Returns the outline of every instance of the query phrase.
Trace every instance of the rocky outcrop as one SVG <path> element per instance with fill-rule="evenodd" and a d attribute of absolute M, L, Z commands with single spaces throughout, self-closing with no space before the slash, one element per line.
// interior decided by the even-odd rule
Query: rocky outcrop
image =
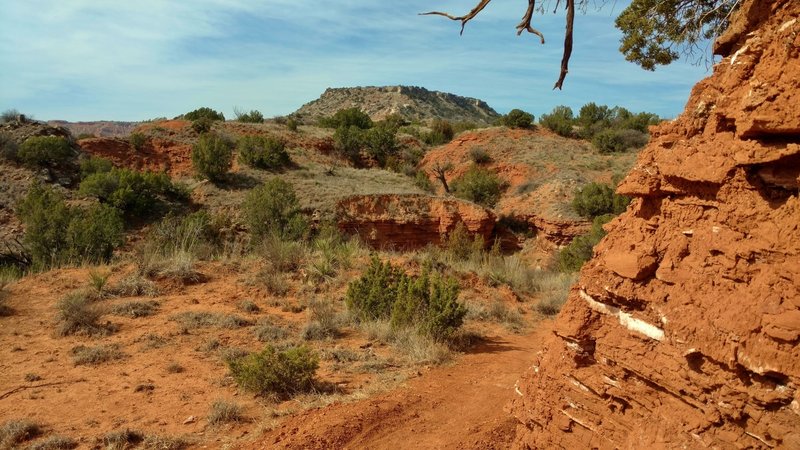
<path fill-rule="evenodd" d="M 318 99 L 304 105 L 293 114 L 306 119 L 315 119 L 331 116 L 341 109 L 356 107 L 368 114 L 374 120 L 379 120 L 396 113 L 408 120 L 424 121 L 437 118 L 455 121 L 465 121 L 483 124 L 493 124 L 500 115 L 482 100 L 436 91 L 430 91 L 422 87 L 404 86 L 389 86 L 387 87 L 370 87 L 328 88 Z"/>
<path fill-rule="evenodd" d="M 141 122 L 102 121 L 78 122 L 71 122 L 60 120 L 52 120 L 47 123 L 53 126 L 62 127 L 70 131 L 73 136 L 90 135 L 98 137 L 123 137 L 129 135 Z"/>
<path fill-rule="evenodd" d="M 191 146 L 173 141 L 168 139 L 152 138 L 139 148 L 135 148 L 126 140 L 118 138 L 90 138 L 81 140 L 77 143 L 85 153 L 110 160 L 115 166 L 132 168 L 138 170 L 148 170 L 158 172 L 166 172 L 172 175 L 187 175 L 192 173 L 191 158 Z"/>
<path fill-rule="evenodd" d="M 376 248 L 405 249 L 417 249 L 430 245 L 440 245 L 445 237 L 461 222 L 470 233 L 482 236 L 485 242 L 490 243 L 496 219 L 490 211 L 475 204 L 459 200 L 415 194 L 401 195 L 381 195 L 355 196 L 340 200 L 337 205 L 338 226 L 344 232 L 358 235 L 366 242 Z"/>
<path fill-rule="evenodd" d="M 655 129 L 651 141 L 618 191 L 637 198 L 627 212 L 607 225 L 608 235 L 595 250 L 595 257 L 584 269 L 555 325 L 554 334 L 518 384 L 519 397 L 512 408 L 519 421 L 518 446 L 529 448 L 800 448 L 800 198 L 800 114 L 800 2 L 792 0 L 766 1 L 748 0 L 742 5 L 729 33 L 721 38 L 717 47 L 724 57 L 709 78 L 696 85 L 683 115 Z"/>

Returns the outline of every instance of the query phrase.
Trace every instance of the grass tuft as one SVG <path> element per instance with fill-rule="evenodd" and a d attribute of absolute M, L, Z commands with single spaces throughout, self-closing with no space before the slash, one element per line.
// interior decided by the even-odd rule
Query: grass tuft
<path fill-rule="evenodd" d="M 217 400 L 212 405 L 208 417 L 208 421 L 210 425 L 218 425 L 226 423 L 239 422 L 244 420 L 242 409 L 238 404 L 221 400 Z"/>

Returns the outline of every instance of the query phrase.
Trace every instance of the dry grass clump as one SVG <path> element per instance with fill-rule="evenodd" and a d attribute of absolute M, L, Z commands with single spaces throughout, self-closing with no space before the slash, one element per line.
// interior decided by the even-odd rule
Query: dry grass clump
<path fill-rule="evenodd" d="M 253 314 L 260 312 L 260 307 L 256 303 L 251 300 L 243 300 L 237 304 L 237 309 L 241 310 L 241 311 Z"/>
<path fill-rule="evenodd" d="M 283 238 L 274 234 L 269 234 L 263 238 L 257 250 L 271 270 L 273 272 L 285 273 L 298 270 L 302 265 L 307 256 L 307 250 L 303 243 Z"/>
<path fill-rule="evenodd" d="M 152 300 L 148 301 L 131 301 L 119 304 L 111 308 L 111 314 L 132 318 L 139 318 L 149 316 L 155 314 L 160 306 L 159 302 Z"/>
<path fill-rule="evenodd" d="M 7 449 L 16 448 L 21 443 L 35 438 L 42 434 L 42 429 L 40 425 L 34 422 L 27 420 L 11 420 L 0 425 L 0 449 Z"/>
<path fill-rule="evenodd" d="M 155 297 L 159 295 L 156 285 L 151 281 L 138 274 L 133 274 L 124 278 L 113 286 L 106 290 L 109 294 L 121 297 L 131 297 L 142 296 Z"/>
<path fill-rule="evenodd" d="M 309 317 L 301 333 L 303 339 L 308 340 L 318 340 L 337 337 L 341 333 L 340 329 L 346 322 L 346 317 L 338 313 L 333 303 L 329 301 L 312 300 L 308 305 Z"/>
<path fill-rule="evenodd" d="M 212 405 L 208 417 L 208 421 L 210 425 L 218 425 L 226 423 L 239 422 L 243 421 L 244 417 L 242 409 L 238 404 L 221 400 L 217 400 Z"/>
<path fill-rule="evenodd" d="M 423 365 L 438 365 L 450 362 L 453 358 L 453 352 L 446 342 L 439 341 L 429 336 L 421 334 L 410 328 L 401 328 L 393 327 L 389 321 L 367 321 L 359 324 L 359 328 L 366 334 L 369 340 L 391 345 L 407 359 L 409 363 Z"/>
<path fill-rule="evenodd" d="M 218 314 L 207 312 L 200 312 L 190 311 L 175 315 L 170 319 L 177 322 L 187 329 L 193 329 L 209 327 L 215 327 L 233 329 L 254 325 L 251 321 L 235 315 Z"/>
<path fill-rule="evenodd" d="M 180 437 L 149 435 L 141 442 L 141 449 L 146 450 L 181 450 L 187 448 L 190 443 L 187 439 Z"/>
<path fill-rule="evenodd" d="M 74 347 L 70 352 L 72 356 L 74 365 L 96 365 L 125 358 L 127 356 L 120 350 L 118 345 L 114 344 L 110 345 L 104 345 L 92 347 L 88 347 L 82 345 Z"/>
<path fill-rule="evenodd" d="M 261 342 L 275 343 L 287 339 L 290 335 L 290 331 L 286 328 L 274 323 L 269 320 L 262 320 L 253 330 L 257 339 Z"/>
<path fill-rule="evenodd" d="M 5 304 L 9 295 L 8 291 L 6 291 L 6 287 L 9 283 L 9 280 L 5 279 L 4 277 L 0 277 L 0 317 L 13 315 L 13 309 Z"/>
<path fill-rule="evenodd" d="M 57 305 L 57 335 L 64 336 L 83 333 L 90 335 L 107 335 L 115 331 L 116 327 L 109 323 L 104 324 L 98 323 L 103 315 L 103 310 L 92 302 L 85 291 L 76 291 L 66 295 Z"/>
<path fill-rule="evenodd" d="M 176 362 L 172 362 L 166 366 L 165 370 L 169 373 L 181 373 L 185 370 L 183 366 Z"/>
<path fill-rule="evenodd" d="M 467 303 L 468 312 L 467 317 L 475 320 L 496 322 L 502 325 L 512 332 L 518 333 L 522 331 L 524 327 L 524 318 L 519 310 L 511 307 L 501 301 L 494 301 L 487 305 L 480 303 Z"/>
<path fill-rule="evenodd" d="M 541 279 L 541 287 L 542 296 L 540 301 L 535 306 L 536 311 L 547 316 L 556 316 L 567 300 L 571 287 L 577 279 L 577 274 L 573 273 L 549 273 Z"/>
<path fill-rule="evenodd" d="M 78 442 L 73 439 L 65 436 L 55 435 L 30 445 L 27 450 L 67 450 L 72 449 L 78 446 Z"/>
<path fill-rule="evenodd" d="M 282 297 L 288 294 L 289 290 L 288 279 L 284 274 L 268 271 L 262 271 L 258 278 L 263 286 L 269 294 L 279 297 Z"/>
<path fill-rule="evenodd" d="M 126 429 L 121 431 L 116 431 L 108 433 L 98 440 L 104 450 L 125 450 L 136 447 L 139 444 L 145 439 L 144 435 L 140 432 Z"/>

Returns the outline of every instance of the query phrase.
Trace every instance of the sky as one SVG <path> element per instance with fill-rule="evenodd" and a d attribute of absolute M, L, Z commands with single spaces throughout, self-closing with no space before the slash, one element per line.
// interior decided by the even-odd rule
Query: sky
<path fill-rule="evenodd" d="M 610 2 L 601 9 L 592 6 L 576 15 L 574 49 L 563 91 L 551 90 L 560 69 L 565 19 L 563 11 L 553 12 L 553 0 L 546 13 L 535 15 L 533 25 L 545 34 L 546 45 L 528 33 L 517 38 L 515 28 L 528 4 L 522 0 L 495 0 L 459 34 L 459 24 L 438 16 L 418 16 L 420 12 L 435 10 L 464 14 L 474 6 L 477 0 L 194 0 L 190 1 L 156 0 L 113 1 L 101 0 L 4 0 L 0 21 L 0 111 L 13 108 L 41 120 L 111 120 L 134 121 L 173 116 L 207 105 L 232 118 L 234 109 L 261 111 L 266 117 L 288 114 L 317 97 L 328 87 L 410 85 L 483 99 L 501 114 L 517 107 L 538 116 L 561 104 L 576 109 L 587 102 L 623 106 L 633 111 L 648 111 L 670 119 L 681 113 L 693 84 L 710 74 L 706 65 L 680 61 L 651 73 L 625 61 L 618 49 L 621 35 L 612 22 L 629 0 Z"/>

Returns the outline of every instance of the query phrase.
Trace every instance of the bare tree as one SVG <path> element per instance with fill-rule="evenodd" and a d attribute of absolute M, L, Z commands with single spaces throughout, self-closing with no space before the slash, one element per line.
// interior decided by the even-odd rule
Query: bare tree
<path fill-rule="evenodd" d="M 449 187 L 446 178 L 446 173 L 453 169 L 453 165 L 449 163 L 445 164 L 437 163 L 432 166 L 431 171 L 436 178 L 441 182 L 446 193 L 450 193 Z"/>
<path fill-rule="evenodd" d="M 566 14 L 566 28 L 564 45 L 560 75 L 553 89 L 562 89 L 562 86 L 568 72 L 568 64 L 571 56 L 573 44 L 573 28 L 575 12 L 575 0 L 565 0 Z M 419 14 L 422 15 L 438 15 L 446 17 L 452 20 L 461 22 L 461 35 L 467 23 L 479 14 L 492 0 L 480 0 L 479 4 L 474 7 L 470 12 L 462 16 L 454 16 L 446 12 L 434 11 Z M 526 31 L 539 37 L 542 45 L 546 42 L 542 33 L 533 28 L 531 24 L 533 13 L 536 7 L 536 0 L 528 0 L 528 7 L 521 21 L 516 27 L 518 36 Z M 556 0 L 556 8 L 557 10 L 561 0 Z"/>

